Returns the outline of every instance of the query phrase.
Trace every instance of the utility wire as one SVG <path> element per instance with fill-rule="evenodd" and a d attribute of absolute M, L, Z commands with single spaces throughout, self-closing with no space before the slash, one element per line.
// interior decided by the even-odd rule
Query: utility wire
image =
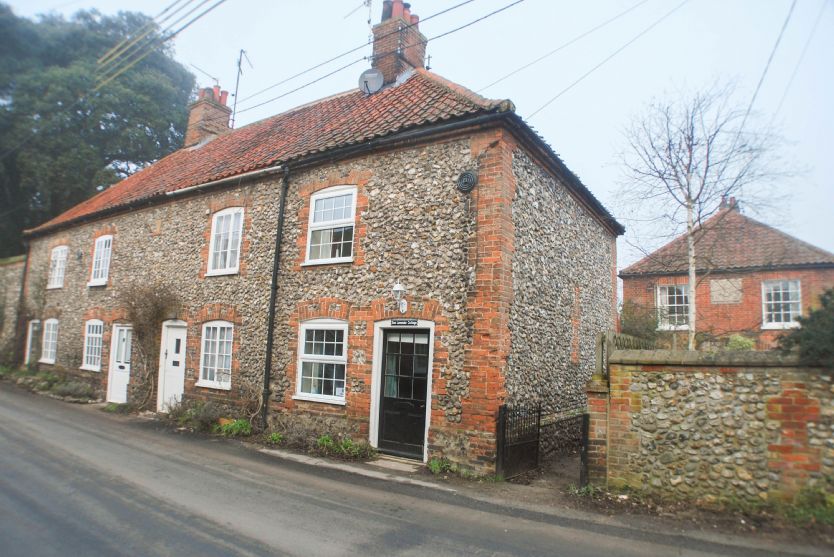
<path fill-rule="evenodd" d="M 292 90 L 257 104 L 239 110 L 238 114 L 254 109 L 277 100 L 304 88 L 356 64 L 365 60 L 366 58 L 362 57 L 340 67 L 330 72 Z M 444 37 L 459 31 L 504 11 L 512 7 L 525 1 L 526 0 L 517 0 L 483 16 L 458 27 L 430 38 L 414 43 L 415 45 L 426 44 L 431 41 Z M 396 54 L 398 50 L 393 50 L 377 56 L 380 58 Z"/>
<path fill-rule="evenodd" d="M 155 27 L 169 18 L 169 16 L 162 20 L 158 19 L 163 15 L 178 4 L 184 0 L 176 0 L 161 12 L 156 16 L 137 32 L 136 37 L 126 37 L 120 42 L 105 53 L 96 61 L 99 66 L 103 65 L 116 57 L 153 31 Z M 174 14 L 181 10 L 183 6 L 181 6 Z M 187 4 L 194 0 L 187 0 Z"/>
<path fill-rule="evenodd" d="M 156 48 L 176 37 L 181 32 L 187 28 L 207 14 L 227 1 L 228 0 L 218 0 L 217 2 L 193 18 L 185 24 L 173 32 L 160 38 L 155 45 L 149 46 L 143 54 L 116 72 L 97 84 L 93 91 L 96 92 L 140 62 L 149 55 L 153 53 Z"/>
<path fill-rule="evenodd" d="M 370 39 L 363 44 L 335 56 L 275 83 L 244 98 L 240 99 L 240 102 L 244 102 L 312 71 L 364 48 L 374 43 L 374 39 Z M 409 23 L 403 28 L 392 31 L 381 36 L 379 40 L 405 30 L 466 5 L 476 0 L 467 0 L 457 4 L 420 20 L 420 22 L 413 24 Z"/>
<path fill-rule="evenodd" d="M 578 35 L 545 54 L 501 77 L 476 91 L 479 93 L 505 80 L 530 67 L 577 42 L 585 37 L 606 26 L 648 2 L 650 0 L 643 0 L 594 27 Z"/>
<path fill-rule="evenodd" d="M 742 120 L 733 143 L 733 148 L 741 135 L 744 127 L 753 107 L 758 94 L 768 72 L 769 68 L 792 16 L 797 0 L 793 0 L 787 14 L 767 61 Z"/>
<path fill-rule="evenodd" d="M 211 1 L 209 0 L 200 0 L 198 4 L 169 25 L 166 29 L 162 31 L 160 38 L 153 38 L 141 46 L 137 48 L 117 62 L 104 70 L 99 77 L 99 82 L 110 81 L 108 78 L 127 70 L 143 59 L 160 45 L 174 37 L 178 32 L 192 23 L 227 0 L 223 0 L 199 14 L 185 25 L 175 32 L 170 33 L 170 30 L 177 24 Z"/>
<path fill-rule="evenodd" d="M 670 10 L 612 53 L 573 82 L 563 89 L 534 111 L 526 118 L 529 120 L 590 75 L 617 55 L 650 31 L 681 8 L 691 0 L 684 0 Z"/>
<path fill-rule="evenodd" d="M 811 43 L 826 7 L 829 1 L 825 0 L 822 0 L 816 19 L 805 43 L 798 60 L 789 79 L 779 103 L 774 113 L 774 117 L 779 113 L 788 95 L 789 91 L 801 65 L 804 59 L 806 53 Z"/>

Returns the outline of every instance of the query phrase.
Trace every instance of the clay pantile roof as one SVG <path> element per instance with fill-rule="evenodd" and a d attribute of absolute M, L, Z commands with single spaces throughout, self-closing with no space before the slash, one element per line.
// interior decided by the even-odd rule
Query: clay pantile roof
<path fill-rule="evenodd" d="M 696 232 L 696 266 L 699 271 L 732 271 L 806 267 L 834 267 L 834 254 L 821 249 L 741 214 L 736 205 L 722 210 L 705 222 Z M 686 235 L 682 235 L 639 261 L 621 271 L 620 276 L 624 278 L 629 276 L 679 274 L 688 272 Z"/>
<path fill-rule="evenodd" d="M 511 102 L 485 99 L 426 70 L 418 69 L 405 79 L 370 96 L 357 90 L 332 96 L 223 134 L 203 145 L 180 149 L 45 223 L 25 232 L 33 234 L 110 210 L 116 210 L 142 200 L 148 200 L 181 189 L 292 161 L 312 154 L 359 143 L 416 127 L 483 113 L 513 110 Z"/>

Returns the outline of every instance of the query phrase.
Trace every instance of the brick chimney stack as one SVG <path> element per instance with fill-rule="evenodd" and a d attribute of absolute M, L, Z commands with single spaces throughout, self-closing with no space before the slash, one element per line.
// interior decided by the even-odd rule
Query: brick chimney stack
<path fill-rule="evenodd" d="M 189 116 L 185 138 L 184 146 L 187 147 L 195 145 L 210 137 L 216 136 L 229 131 L 229 118 L 231 114 L 231 108 L 226 105 L 229 91 L 221 90 L 218 85 L 211 88 L 202 88 L 198 93 L 198 99 L 189 106 Z"/>
<path fill-rule="evenodd" d="M 378 69 L 383 73 L 385 85 L 395 81 L 398 75 L 412 68 L 423 68 L 425 63 L 426 37 L 418 30 L 419 16 L 410 13 L 411 5 L 400 0 L 384 0 L 381 22 L 373 27 L 374 42 L 373 47 L 373 67 Z"/>

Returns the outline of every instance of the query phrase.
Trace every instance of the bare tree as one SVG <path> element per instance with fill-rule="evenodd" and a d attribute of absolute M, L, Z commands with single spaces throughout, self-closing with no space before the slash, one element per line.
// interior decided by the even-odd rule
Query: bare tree
<path fill-rule="evenodd" d="M 749 112 L 732 106 L 732 90 L 728 87 L 714 87 L 690 96 L 680 95 L 670 101 L 653 101 L 642 116 L 636 119 L 626 131 L 627 149 L 623 156 L 626 177 L 620 195 L 639 222 L 659 224 L 670 236 L 677 235 L 684 226 L 687 239 L 689 350 L 695 349 L 696 321 L 696 232 L 701 223 L 718 211 L 722 201 L 733 196 L 744 196 L 747 207 L 763 192 L 776 176 L 785 175 L 776 162 L 776 136 L 768 131 L 750 131 L 746 124 Z"/>

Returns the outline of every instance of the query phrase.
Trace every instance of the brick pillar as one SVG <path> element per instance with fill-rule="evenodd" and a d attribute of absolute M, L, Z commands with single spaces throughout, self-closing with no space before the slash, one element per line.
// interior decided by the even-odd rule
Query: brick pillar
<path fill-rule="evenodd" d="M 586 387 L 588 402 L 588 408 L 590 416 L 588 447 L 587 451 L 588 457 L 588 479 L 590 484 L 607 486 L 608 423 L 609 395 L 609 384 L 607 378 L 600 375 L 594 375 Z"/>
<path fill-rule="evenodd" d="M 768 446 L 768 468 L 780 477 L 778 484 L 772 491 L 775 496 L 785 499 L 790 499 L 804 486 L 812 475 L 819 474 L 821 467 L 820 449 L 809 444 L 808 422 L 817 423 L 820 418 L 820 401 L 815 398 L 809 398 L 806 385 L 798 376 L 796 381 L 782 381 L 782 393 L 767 400 L 767 419 L 778 423 L 778 441 Z"/>

